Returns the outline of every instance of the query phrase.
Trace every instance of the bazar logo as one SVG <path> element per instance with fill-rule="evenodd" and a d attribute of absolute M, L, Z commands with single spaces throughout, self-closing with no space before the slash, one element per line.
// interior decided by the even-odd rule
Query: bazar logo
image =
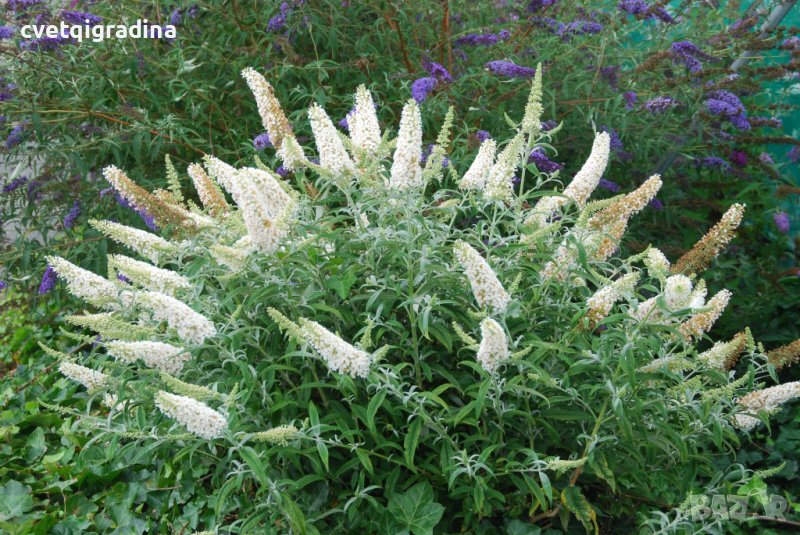
<path fill-rule="evenodd" d="M 749 496 L 715 494 L 710 497 L 706 495 L 696 495 L 690 496 L 690 504 L 692 520 L 697 521 L 712 519 L 744 521 L 755 517 L 779 520 L 786 520 L 785 514 L 788 509 L 788 502 L 782 495 L 757 496 L 756 504 L 751 510 Z"/>
<path fill-rule="evenodd" d="M 108 39 L 148 39 L 159 39 L 163 38 L 172 39 L 176 38 L 176 27 L 172 25 L 149 25 L 147 19 L 137 21 L 131 25 L 111 24 L 107 25 L 95 24 L 90 26 L 90 20 L 86 18 L 85 25 L 68 25 L 65 21 L 61 21 L 60 25 L 25 25 L 20 28 L 20 35 L 26 39 L 73 39 L 80 42 L 84 40 L 98 42 Z"/>

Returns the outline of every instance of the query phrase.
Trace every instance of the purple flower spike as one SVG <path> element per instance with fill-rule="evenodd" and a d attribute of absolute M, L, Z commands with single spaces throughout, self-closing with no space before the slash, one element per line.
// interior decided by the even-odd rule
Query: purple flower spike
<path fill-rule="evenodd" d="M 50 266 L 48 266 L 43 274 L 39 288 L 37 292 L 41 295 L 49 293 L 53 289 L 55 285 L 57 280 L 57 276 L 55 270 Z"/>
<path fill-rule="evenodd" d="M 64 218 L 63 225 L 65 229 L 71 229 L 74 225 L 81 213 L 80 206 L 79 202 L 76 200 L 71 208 Z"/>
<path fill-rule="evenodd" d="M 677 105 L 677 101 L 671 97 L 665 96 L 660 96 L 645 102 L 644 107 L 651 113 L 657 114 L 664 113 Z"/>
<path fill-rule="evenodd" d="M 626 110 L 632 110 L 638 98 L 637 93 L 632 91 L 627 92 L 623 93 L 623 97 L 626 103 Z"/>
<path fill-rule="evenodd" d="M 424 77 L 414 81 L 411 88 L 412 98 L 420 103 L 427 99 L 429 93 L 436 87 L 437 79 L 433 77 Z"/>
<path fill-rule="evenodd" d="M 485 67 L 491 72 L 496 75 L 511 78 L 531 78 L 535 75 L 536 69 L 517 65 L 510 61 L 504 60 L 495 60 L 485 64 Z"/>
<path fill-rule="evenodd" d="M 260 134 L 253 139 L 253 145 L 256 150 L 263 150 L 269 147 L 272 147 L 273 145 L 267 132 L 265 132 Z"/>
<path fill-rule="evenodd" d="M 491 138 L 491 136 L 488 131 L 482 130 L 478 130 L 475 135 L 476 139 L 481 143 Z"/>
<path fill-rule="evenodd" d="M 551 160 L 545 155 L 541 148 L 535 148 L 530 154 L 528 160 L 529 163 L 533 163 L 540 172 L 551 173 L 563 169 L 563 164 L 558 163 Z"/>
<path fill-rule="evenodd" d="M 601 178 L 598 185 L 602 188 L 615 193 L 619 192 L 621 189 L 620 185 L 612 181 L 610 181 L 604 178 Z"/>
<path fill-rule="evenodd" d="M 790 231 L 790 221 L 787 213 L 781 211 L 774 213 L 773 218 L 774 222 L 779 232 L 786 234 Z"/>

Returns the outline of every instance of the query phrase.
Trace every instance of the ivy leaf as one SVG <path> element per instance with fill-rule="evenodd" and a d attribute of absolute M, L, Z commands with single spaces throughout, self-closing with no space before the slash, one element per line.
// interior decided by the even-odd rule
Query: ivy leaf
<path fill-rule="evenodd" d="M 583 495 L 579 487 L 573 486 L 568 486 L 562 490 L 561 500 L 566 509 L 573 513 L 583 525 L 587 532 L 598 533 L 599 529 L 596 522 L 596 514 L 589 503 Z"/>
<path fill-rule="evenodd" d="M 432 535 L 434 526 L 440 521 L 445 508 L 440 504 L 435 502 L 432 488 L 430 484 L 425 481 L 414 486 L 403 494 L 395 493 L 388 502 L 388 509 L 394 517 L 404 528 L 408 528 L 414 535 Z"/>
<path fill-rule="evenodd" d="M 33 508 L 33 500 L 31 494 L 31 488 L 20 483 L 14 480 L 11 480 L 4 485 L 0 486 L 0 521 L 6 521 L 21 515 Z"/>
<path fill-rule="evenodd" d="M 341 299 L 345 300 L 351 288 L 355 283 L 357 279 L 355 275 L 351 272 L 347 271 L 337 277 L 331 277 L 325 283 L 327 287 L 335 291 Z"/>

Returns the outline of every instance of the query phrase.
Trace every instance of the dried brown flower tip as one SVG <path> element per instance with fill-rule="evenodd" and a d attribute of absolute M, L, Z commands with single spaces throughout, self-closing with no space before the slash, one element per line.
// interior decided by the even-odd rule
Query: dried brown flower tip
<path fill-rule="evenodd" d="M 726 212 L 718 223 L 710 230 L 686 253 L 673 265 L 671 272 L 677 274 L 683 273 L 688 274 L 699 273 L 705 270 L 719 253 L 731 240 L 743 217 L 745 206 L 741 204 L 733 204 Z"/>

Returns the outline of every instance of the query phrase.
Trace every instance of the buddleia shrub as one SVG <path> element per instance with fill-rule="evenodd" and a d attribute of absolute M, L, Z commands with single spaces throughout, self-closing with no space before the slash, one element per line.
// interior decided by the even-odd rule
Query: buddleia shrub
<path fill-rule="evenodd" d="M 737 291 L 753 295 L 749 311 L 779 319 L 769 335 L 788 341 L 794 312 L 776 308 L 782 287 L 794 295 L 796 250 L 783 234 L 792 219 L 796 142 L 789 134 L 794 110 L 786 92 L 796 69 L 798 46 L 790 20 L 765 36 L 759 30 L 776 2 L 623 2 L 567 2 L 533 1 L 390 3 L 292 0 L 260 6 L 236 2 L 138 2 L 81 4 L 64 8 L 47 2 L 9 2 L 2 13 L 0 47 L 10 62 L 2 74 L 4 159 L 40 161 L 25 186 L 0 195 L 7 221 L 21 220 L 19 226 L 53 236 L 42 252 L 35 241 L 10 234 L 3 259 L 6 281 L 32 290 L 45 269 L 42 257 L 49 252 L 79 259 L 81 251 L 69 251 L 73 229 L 82 230 L 89 219 L 114 217 L 132 225 L 139 217 L 117 208 L 112 196 L 97 199 L 101 168 L 112 162 L 148 188 L 166 185 L 165 154 L 184 167 L 205 152 L 240 166 L 256 155 L 271 159 L 273 152 L 241 83 L 231 82 L 246 65 L 260 65 L 272 79 L 282 79 L 277 96 L 298 111 L 319 101 L 337 124 L 346 125 L 352 103 L 345 97 L 363 82 L 372 90 L 378 102 L 400 102 L 413 95 L 430 117 L 440 117 L 452 103 L 461 123 L 451 148 L 456 163 L 477 149 L 480 139 L 505 127 L 505 114 L 513 115 L 525 100 L 525 83 L 540 61 L 551 75 L 548 129 L 563 121 L 563 142 L 557 153 L 542 146 L 528 156 L 543 172 L 577 173 L 583 156 L 578 148 L 590 144 L 595 129 L 610 132 L 614 170 L 599 184 L 605 196 L 630 189 L 655 172 L 665 176 L 664 188 L 634 231 L 635 243 L 646 244 L 659 234 L 670 233 L 668 252 L 677 257 L 734 201 L 748 204 L 751 216 L 737 244 L 745 249 L 740 268 L 750 274 Z M 22 24 L 83 20 L 81 9 L 93 25 L 144 19 L 177 26 L 177 38 L 75 43 L 69 40 L 26 40 L 18 33 Z M 748 50 L 757 54 L 734 73 L 732 64 Z M 742 328 L 736 314 L 725 320 L 730 336 Z M 298 139 L 308 138 L 312 133 L 300 124 Z M 709 279 L 719 288 L 728 272 Z M 656 126 L 660 136 L 642 135 Z M 21 177 L 11 173 L 4 187 Z"/>
<path fill-rule="evenodd" d="M 688 254 L 672 262 L 655 246 L 633 256 L 615 255 L 630 223 L 657 193 L 662 181 L 656 174 L 631 191 L 599 202 L 590 198 L 609 162 L 610 135 L 598 132 L 581 168 L 563 188 L 525 159 L 530 150 L 556 142 L 557 129 L 542 131 L 542 72 L 539 68 L 527 103 L 505 140 L 486 139 L 462 175 L 444 155 L 455 133 L 453 110 L 444 115 L 428 160 L 421 166 L 423 121 L 416 101 L 405 102 L 398 125 L 383 121 L 367 88 L 356 91 L 349 137 L 338 133 L 324 108 L 316 104 L 307 111 L 314 144 L 299 142 L 269 83 L 256 70 L 242 72 L 283 165 L 294 170 L 291 181 L 283 179 L 259 159 L 238 168 L 210 155 L 186 168 L 203 206 L 188 201 L 177 180 L 169 190 L 146 191 L 113 165 L 103 173 L 125 200 L 152 215 L 163 230 L 159 235 L 103 220 L 90 223 L 115 244 L 107 278 L 54 256 L 47 260 L 70 291 L 92 306 L 86 313 L 64 317 L 75 340 L 95 346 L 76 357 L 42 346 L 66 377 L 82 384 L 69 402 L 49 408 L 78 417 L 77 429 L 91 437 L 85 448 L 102 447 L 111 465 L 145 470 L 152 477 L 135 513 L 151 531 L 288 532 L 520 533 L 559 522 L 562 530 L 613 531 L 633 529 L 652 512 L 676 515 L 676 525 L 691 521 L 687 498 L 722 477 L 715 461 L 800 391 L 797 382 L 774 386 L 769 373 L 798 357 L 789 349 L 769 358 L 747 330 L 704 351 L 697 349 L 733 297 L 726 289 L 709 296 L 701 275 L 736 232 L 745 208 L 735 203 Z M 728 372 L 739 359 L 748 363 L 743 373 Z"/>

